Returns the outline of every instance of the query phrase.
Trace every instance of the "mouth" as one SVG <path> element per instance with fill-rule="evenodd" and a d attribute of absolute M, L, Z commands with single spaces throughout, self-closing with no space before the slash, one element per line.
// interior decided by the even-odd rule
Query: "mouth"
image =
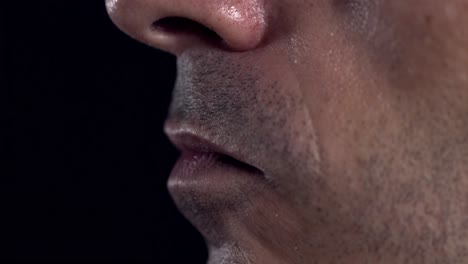
<path fill-rule="evenodd" d="M 238 151 L 234 151 L 217 143 L 212 139 L 196 129 L 179 126 L 171 122 L 166 122 L 165 131 L 170 140 L 180 152 L 180 156 L 175 165 L 168 180 L 168 187 L 170 192 L 179 208 L 189 219 L 194 217 L 188 214 L 194 210 L 198 212 L 205 210 L 211 213 L 221 210 L 231 209 L 241 205 L 243 200 L 254 193 L 254 185 L 258 191 L 260 185 L 265 185 L 265 178 L 262 170 L 249 163 L 247 155 Z M 218 207 L 222 204 L 223 208 Z"/>
<path fill-rule="evenodd" d="M 197 177 L 196 174 L 202 174 L 201 169 L 205 171 L 220 166 L 226 169 L 236 169 L 253 175 L 262 176 L 264 173 L 258 168 L 248 163 L 245 155 L 239 152 L 235 152 L 217 144 L 212 140 L 204 136 L 194 128 L 183 128 L 173 124 L 170 121 L 165 124 L 165 132 L 171 142 L 180 152 L 180 156 L 172 174 L 174 178 L 178 176 L 191 177 Z M 180 165 L 184 171 L 184 175 L 174 175 Z M 198 175 L 200 177 L 205 177 L 204 175 Z"/>

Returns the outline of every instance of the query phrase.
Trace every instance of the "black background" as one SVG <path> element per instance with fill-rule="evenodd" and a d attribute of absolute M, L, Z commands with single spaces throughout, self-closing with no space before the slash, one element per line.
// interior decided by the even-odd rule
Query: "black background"
<path fill-rule="evenodd" d="M 166 189 L 166 181 L 178 153 L 169 143 L 161 129 L 166 115 L 175 76 L 175 58 L 135 42 L 113 26 L 105 12 L 104 0 L 67 1 L 63 0 L 19 1 L 0 2 L 0 65 L 1 155 L 0 178 L 1 212 L 1 259 L 30 260 L 133 260 L 155 263 L 205 263 L 207 253 L 202 239 L 195 229 L 178 213 Z"/>

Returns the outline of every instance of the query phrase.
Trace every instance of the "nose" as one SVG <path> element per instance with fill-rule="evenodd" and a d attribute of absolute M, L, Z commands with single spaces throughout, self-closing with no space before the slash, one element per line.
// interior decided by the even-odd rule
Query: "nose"
<path fill-rule="evenodd" d="M 260 45 L 265 36 L 267 24 L 267 13 L 265 0 L 106 0 L 107 10 L 114 23 L 123 31 L 132 37 L 142 42 L 175 55 L 179 55 L 188 49 L 200 45 L 218 45 L 236 51 L 244 51 L 253 49 Z"/>

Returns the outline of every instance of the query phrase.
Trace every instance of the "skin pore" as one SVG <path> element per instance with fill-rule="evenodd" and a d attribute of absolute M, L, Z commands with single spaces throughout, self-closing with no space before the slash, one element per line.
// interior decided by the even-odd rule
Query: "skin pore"
<path fill-rule="evenodd" d="M 172 124 L 195 127 L 216 144 L 243 154 L 250 165 L 259 169 L 264 175 L 239 184 L 227 182 L 232 188 L 214 188 L 195 178 L 189 187 L 169 181 L 169 187 L 180 210 L 204 235 L 210 250 L 209 264 L 239 263 L 468 263 L 468 28 L 468 0 L 273 0 L 269 1 L 245 0 L 109 0 L 107 4 L 112 19 L 121 29 L 140 41 L 175 54 L 178 60 L 178 77 L 169 116 Z M 184 16 L 214 31 L 224 42 L 220 44 L 202 34 L 185 35 L 147 30 L 154 21 L 168 16 Z M 204 12 L 210 9 L 214 18 Z M 203 8 L 191 8 L 196 4 Z"/>

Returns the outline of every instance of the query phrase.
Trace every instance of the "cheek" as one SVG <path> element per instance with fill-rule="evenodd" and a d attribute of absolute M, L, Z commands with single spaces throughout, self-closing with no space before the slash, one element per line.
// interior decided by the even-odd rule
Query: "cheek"
<path fill-rule="evenodd" d="M 405 90 L 418 90 L 427 94 L 429 87 L 441 87 L 446 81 L 454 78 L 453 72 L 459 72 L 460 64 L 465 65 L 467 60 L 468 34 L 462 25 L 466 25 L 468 21 L 468 2 L 461 0 L 435 1 L 417 0 L 380 1 L 380 5 L 372 11 L 370 16 L 374 18 L 373 34 L 366 39 L 350 31 L 344 32 L 350 42 L 360 54 L 366 57 L 374 70 L 374 74 L 383 78 L 392 89 Z"/>
<path fill-rule="evenodd" d="M 460 89 L 447 92 L 447 88 L 463 85 L 463 79 L 467 79 L 468 43 L 468 32 L 458 25 L 468 25 L 468 2 L 459 0 L 443 1 L 411 0 L 380 1 L 360 0 L 335 0 L 334 12 L 329 19 L 331 25 L 326 26 L 327 31 L 334 29 L 335 34 L 331 35 L 321 31 L 322 40 L 316 41 L 313 50 L 317 50 L 321 53 L 308 61 L 314 61 L 312 68 L 314 72 L 313 77 L 307 77 L 305 93 L 310 106 L 313 119 L 317 121 L 318 133 L 326 151 L 335 151 L 329 155 L 335 159 L 343 158 L 342 162 L 349 159 L 345 153 L 358 151 L 362 144 L 352 148 L 353 142 L 359 142 L 359 134 L 370 137 L 372 133 L 384 135 L 396 130 L 403 120 L 420 119 L 421 114 L 449 100 L 461 106 L 457 98 L 466 98 Z M 387 127 L 383 127 L 382 120 L 389 120 Z M 450 99 L 448 93 L 457 94 Z M 317 82 L 320 86 L 310 87 Z"/>
<path fill-rule="evenodd" d="M 406 185 L 418 190 L 416 183 L 424 170 L 429 170 L 434 162 L 434 148 L 446 138 L 456 137 L 455 120 L 453 116 L 441 122 L 442 118 L 450 112 L 463 113 L 459 110 L 466 107 L 467 93 L 459 87 L 466 87 L 461 79 L 466 76 L 468 57 L 466 56 L 468 33 L 461 33 L 459 25 L 468 23 L 466 17 L 450 13 L 466 14 L 466 1 L 425 1 L 419 0 L 399 1 L 382 1 L 381 10 L 374 10 L 370 15 L 382 14 L 377 23 L 375 34 L 371 37 L 344 30 L 336 38 L 334 55 L 318 60 L 316 68 L 320 72 L 311 83 L 326 84 L 319 87 L 308 86 L 308 101 L 317 130 L 319 145 L 323 155 L 322 162 L 326 176 L 327 185 L 345 201 L 343 206 L 356 211 L 363 203 L 378 208 L 375 201 L 379 199 L 385 202 L 387 198 L 398 195 L 391 193 L 392 188 Z M 375 188 L 381 188 L 378 194 Z"/>

